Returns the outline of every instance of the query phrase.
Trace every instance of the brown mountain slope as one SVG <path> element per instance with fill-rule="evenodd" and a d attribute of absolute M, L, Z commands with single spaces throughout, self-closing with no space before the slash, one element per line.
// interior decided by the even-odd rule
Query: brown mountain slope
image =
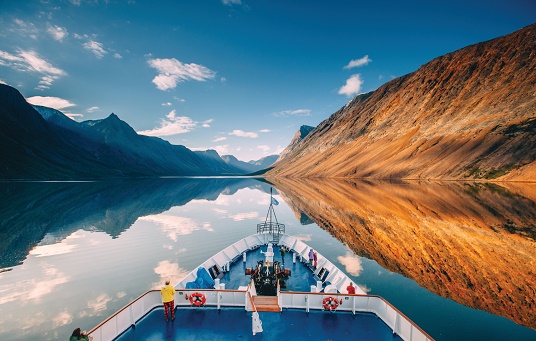
<path fill-rule="evenodd" d="M 485 183 L 443 182 L 378 182 L 329 179 L 311 179 L 277 178 L 276 188 L 298 217 L 305 214 L 319 226 L 347 245 L 354 253 L 374 260 L 384 267 L 414 280 L 421 286 L 432 292 L 470 307 L 483 310 L 506 317 L 531 328 L 536 328 L 536 212 L 535 208 L 536 184 L 505 183 L 508 187 Z"/>
<path fill-rule="evenodd" d="M 269 172 L 267 176 L 410 178 L 462 179 L 467 178 L 495 179 L 508 174 L 507 180 L 536 180 L 536 74 L 536 23 L 509 35 L 467 47 L 435 59 L 424 65 L 415 72 L 391 81 L 372 92 L 358 96 L 312 131 Z"/>

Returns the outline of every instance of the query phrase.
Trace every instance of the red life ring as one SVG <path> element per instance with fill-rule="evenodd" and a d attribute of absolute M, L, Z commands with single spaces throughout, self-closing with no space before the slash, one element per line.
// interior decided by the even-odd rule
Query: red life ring
<path fill-rule="evenodd" d="M 191 294 L 189 299 L 192 305 L 196 306 L 197 307 L 202 306 L 204 305 L 206 301 L 206 297 L 202 294 L 197 292 L 192 294 Z"/>
<path fill-rule="evenodd" d="M 339 305 L 339 303 L 335 298 L 331 297 L 328 297 L 323 300 L 323 305 L 324 309 L 331 311 L 335 311 Z"/>

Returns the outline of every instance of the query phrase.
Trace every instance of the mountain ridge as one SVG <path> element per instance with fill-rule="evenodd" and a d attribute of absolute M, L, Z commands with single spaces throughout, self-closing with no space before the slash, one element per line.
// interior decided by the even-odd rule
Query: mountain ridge
<path fill-rule="evenodd" d="M 0 118 L 4 122 L 0 127 L 0 179 L 81 179 L 166 176 L 196 176 L 245 175 L 248 171 L 227 163 L 218 156 L 217 152 L 197 153 L 181 145 L 173 145 L 166 141 L 157 137 L 140 135 L 129 125 L 113 113 L 103 119 L 78 122 L 72 120 L 59 111 L 48 107 L 30 105 L 18 90 L 6 84 L 0 84 Z"/>
<path fill-rule="evenodd" d="M 536 109 L 536 23 L 508 35 L 472 45 L 436 58 L 422 66 L 416 71 L 390 81 L 372 92 L 358 95 L 338 111 L 322 122 L 277 162 L 267 176 L 306 177 L 441 179 L 491 179 L 526 181 L 536 180 L 536 140 L 534 120 Z"/>

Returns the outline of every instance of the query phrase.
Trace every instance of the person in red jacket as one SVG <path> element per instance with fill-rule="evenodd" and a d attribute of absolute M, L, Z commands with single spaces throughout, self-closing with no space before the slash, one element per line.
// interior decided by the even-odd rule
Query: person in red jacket
<path fill-rule="evenodd" d="M 353 282 L 352 284 L 351 282 L 349 286 L 348 285 L 346 289 L 347 289 L 348 294 L 355 294 L 355 287 L 353 286 Z"/>

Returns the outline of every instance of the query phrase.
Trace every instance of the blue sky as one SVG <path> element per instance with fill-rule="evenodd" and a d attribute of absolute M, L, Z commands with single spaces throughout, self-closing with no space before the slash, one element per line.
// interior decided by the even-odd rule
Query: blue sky
<path fill-rule="evenodd" d="M 280 152 L 290 141 L 301 125 L 316 126 L 340 108 L 357 94 L 372 91 L 391 79 L 414 71 L 433 58 L 469 45 L 504 35 L 536 22 L 536 2 L 532 0 L 488 1 L 418 1 L 214 0 L 168 1 L 112 0 L 16 1 L 0 0 L 0 82 L 14 86 L 32 103 L 55 107 L 78 121 L 106 118 L 112 111 L 140 133 L 159 137 L 194 150 L 216 149 L 220 154 L 232 154 L 245 161 Z"/>

